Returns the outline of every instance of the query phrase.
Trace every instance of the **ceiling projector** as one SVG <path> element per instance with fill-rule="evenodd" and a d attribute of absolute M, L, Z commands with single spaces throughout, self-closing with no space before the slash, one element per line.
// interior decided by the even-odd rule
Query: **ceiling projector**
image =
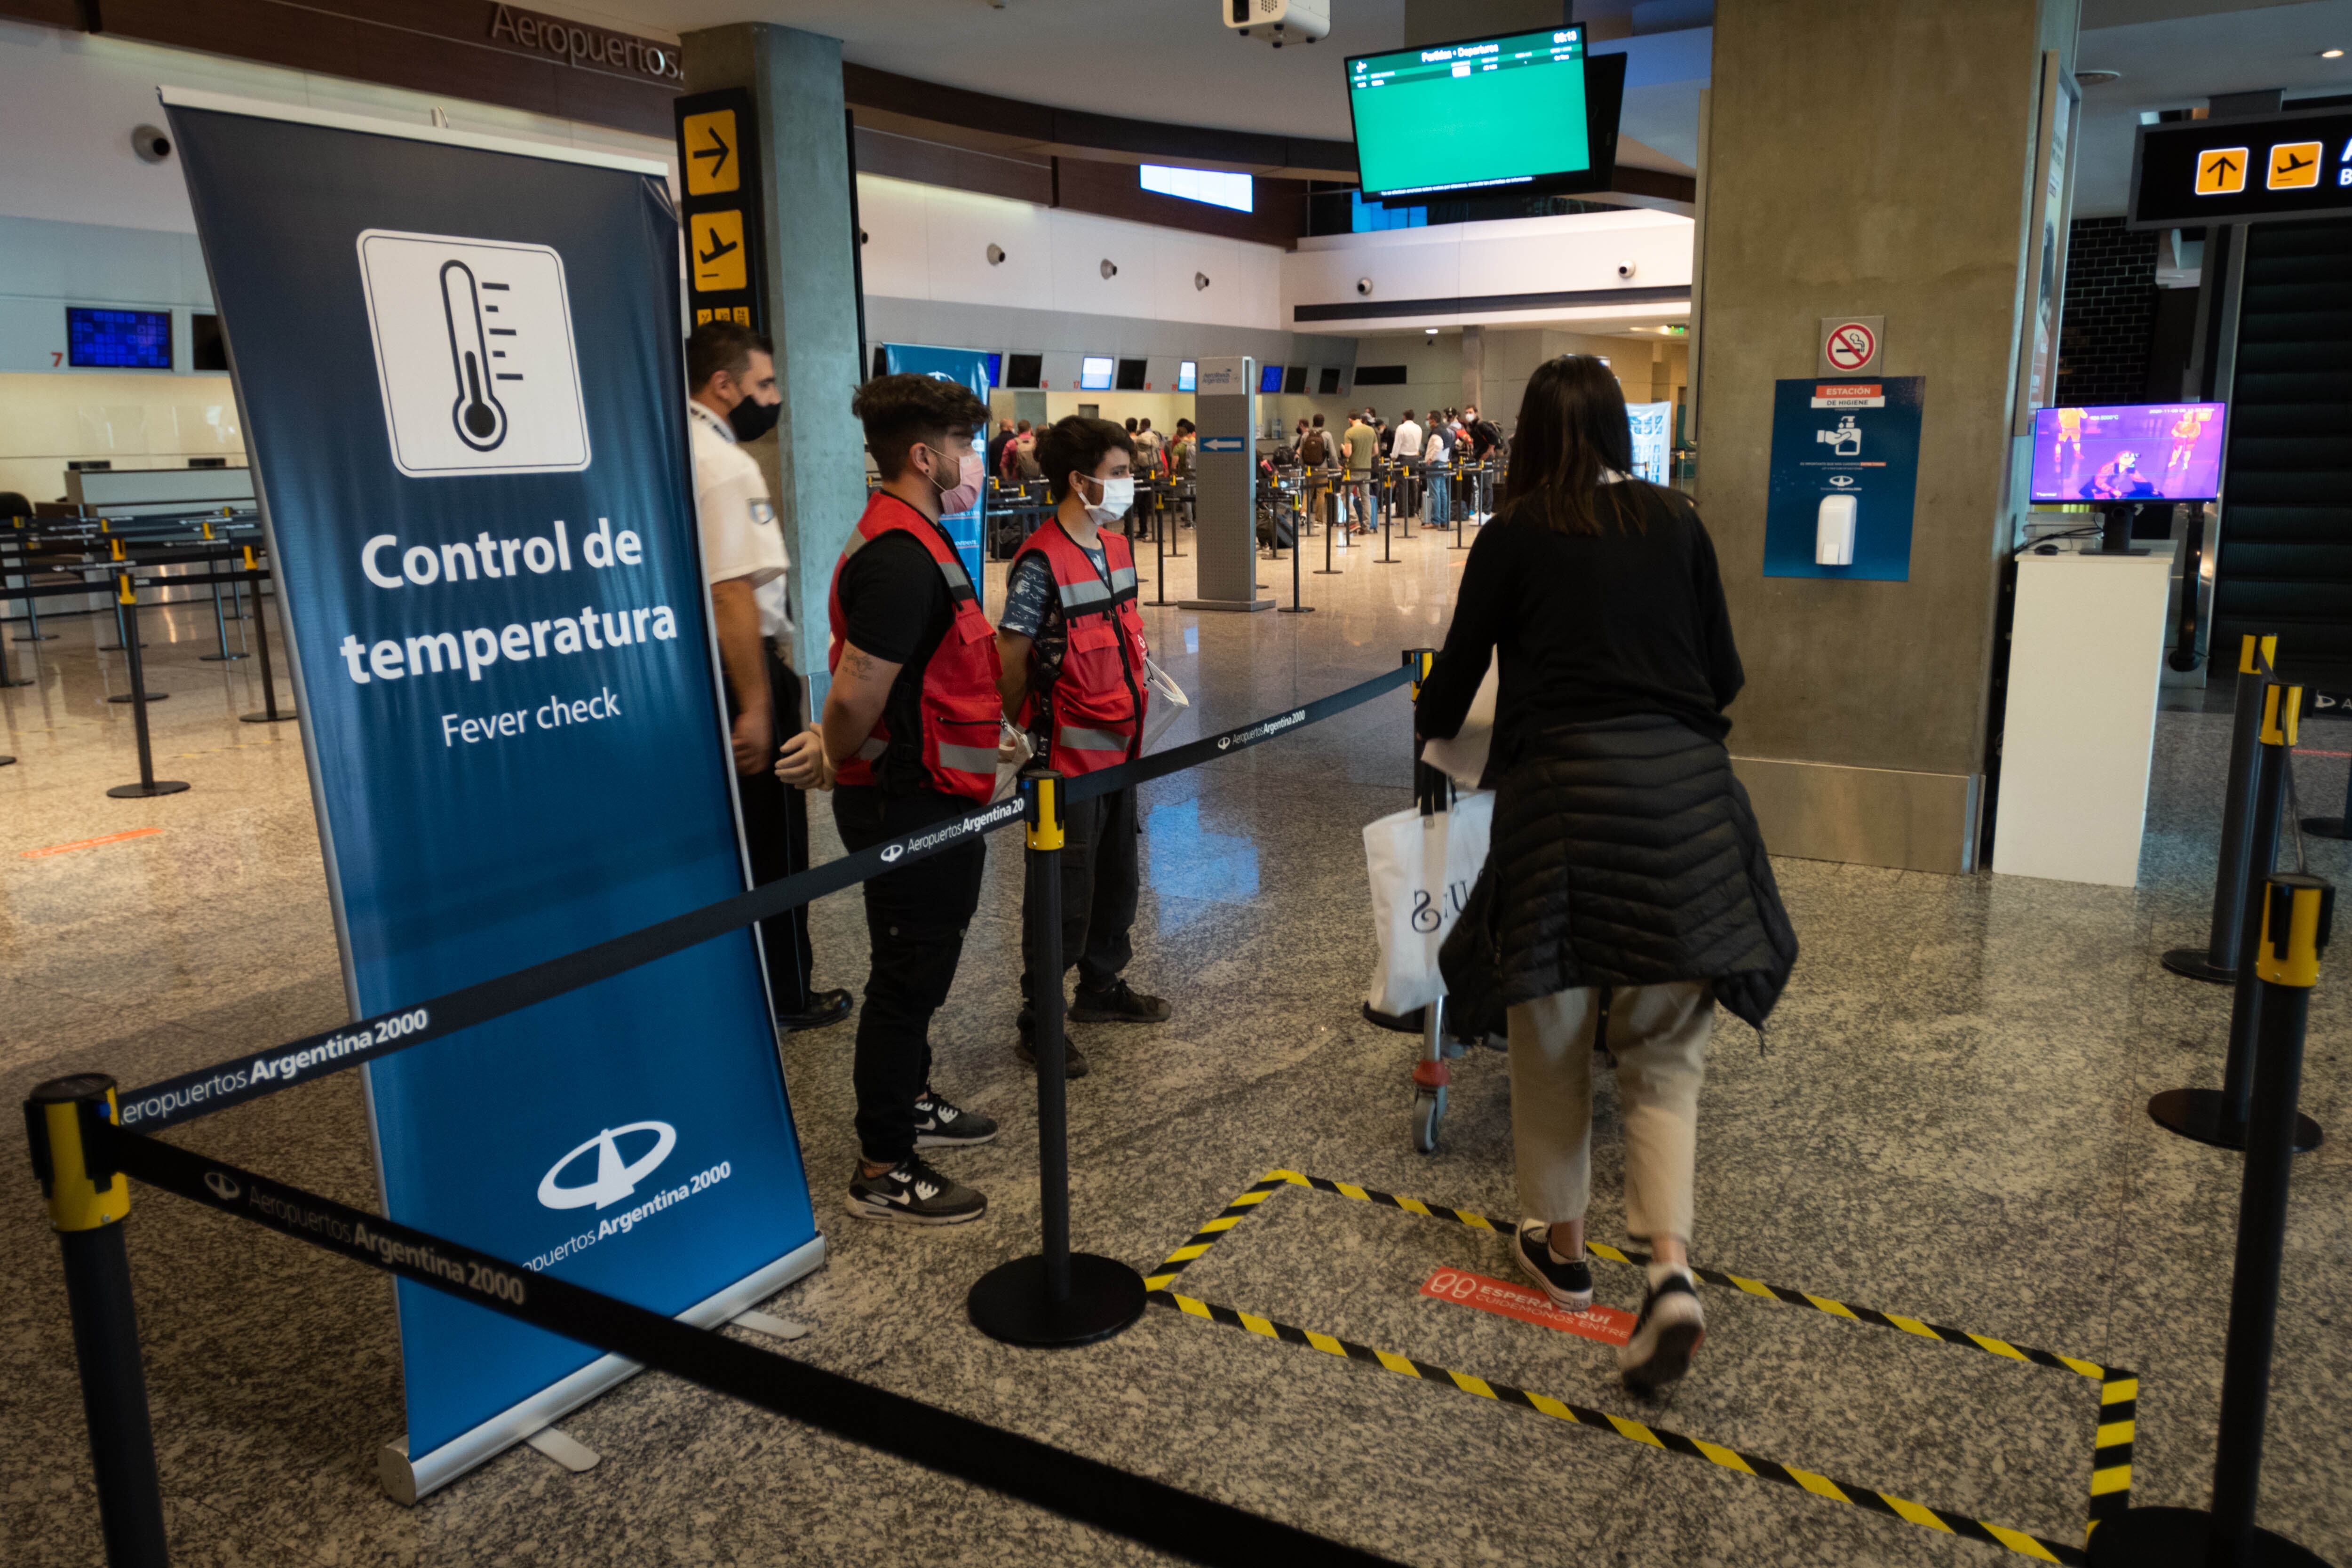
<path fill-rule="evenodd" d="M 1244 37 L 1259 38 L 1277 48 L 1293 40 L 1310 43 L 1328 34 L 1330 0 L 1218 0 L 1224 26 Z"/>

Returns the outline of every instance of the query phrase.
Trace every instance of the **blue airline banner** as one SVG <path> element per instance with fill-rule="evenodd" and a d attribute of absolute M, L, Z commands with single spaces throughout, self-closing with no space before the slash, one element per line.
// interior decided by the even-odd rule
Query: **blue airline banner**
<path fill-rule="evenodd" d="M 1842 383 L 1818 377 L 1776 382 L 1763 576 L 1908 581 L 1924 398 L 1924 377 L 1881 377 Z M 1856 534 L 1850 565 L 1822 565 L 1816 559 L 1822 502 L 1831 496 L 1853 497 Z"/>
<path fill-rule="evenodd" d="M 699 560 L 685 421 L 676 213 L 658 173 L 440 133 L 170 93 L 171 117 L 229 343 L 287 622 L 352 1006 L 372 1015 L 555 957 L 734 894 L 745 886 Z M 709 1300 L 816 1239 L 752 931 L 748 929 L 364 1068 L 388 1215 L 670 1315 Z M 398 1295 L 412 1464 L 596 1362 L 598 1352 L 403 1280 Z"/>
<path fill-rule="evenodd" d="M 979 351 L 924 346 L 885 344 L 886 367 L 888 374 L 910 373 L 927 374 L 965 385 L 986 405 L 991 389 L 989 364 L 992 355 Z M 987 491 L 983 481 L 980 501 L 967 510 L 941 518 L 941 525 L 956 546 L 971 583 L 984 586 L 982 542 L 984 537 L 983 515 Z M 986 429 L 973 432 L 976 446 L 986 442 Z"/>

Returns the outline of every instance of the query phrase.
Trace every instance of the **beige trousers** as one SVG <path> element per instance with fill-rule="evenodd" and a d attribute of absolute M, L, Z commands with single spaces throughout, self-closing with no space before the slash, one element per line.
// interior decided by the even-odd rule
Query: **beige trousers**
<path fill-rule="evenodd" d="M 1626 1146 L 1624 1204 L 1628 1234 L 1639 1241 L 1667 1235 L 1686 1240 L 1692 1236 L 1697 1105 L 1714 1013 L 1712 986 L 1704 981 L 1613 988 L 1607 1044 L 1615 1056 Z M 1598 989 L 1580 987 L 1508 1008 L 1509 1066 L 1517 1185 L 1524 1216 L 1553 1223 L 1581 1219 L 1589 1205 L 1591 1129 Z"/>

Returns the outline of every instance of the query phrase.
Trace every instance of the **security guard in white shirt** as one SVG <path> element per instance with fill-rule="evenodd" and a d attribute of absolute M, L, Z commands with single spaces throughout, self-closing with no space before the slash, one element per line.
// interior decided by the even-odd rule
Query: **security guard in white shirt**
<path fill-rule="evenodd" d="M 789 560 L 759 465 L 738 446 L 773 428 L 780 405 L 770 340 L 731 321 L 713 321 L 698 328 L 688 342 L 690 442 L 696 474 L 701 546 L 729 702 L 737 793 L 755 882 L 772 881 L 807 868 L 809 840 L 804 789 L 826 784 L 819 733 L 802 720 L 802 680 L 780 652 L 779 640 L 793 629 L 784 586 Z M 821 1027 L 847 1016 L 852 1000 L 846 989 L 814 990 L 812 953 L 804 906 L 761 923 L 777 1027 L 786 1031 Z"/>

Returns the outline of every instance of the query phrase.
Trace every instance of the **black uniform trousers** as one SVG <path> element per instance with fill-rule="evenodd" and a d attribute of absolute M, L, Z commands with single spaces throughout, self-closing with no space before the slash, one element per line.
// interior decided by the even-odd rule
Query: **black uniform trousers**
<path fill-rule="evenodd" d="M 969 921 L 977 909 L 985 866 L 985 839 L 975 838 L 863 883 L 872 957 L 857 1027 L 853 1070 L 856 1129 L 865 1159 L 893 1165 L 915 1152 L 917 1100 L 929 1083 L 932 1058 L 928 1030 L 931 1017 L 946 999 L 956 973 Z M 833 807 L 841 839 L 851 853 L 977 809 L 976 802 L 931 791 L 891 797 L 876 786 L 835 786 Z"/>
<path fill-rule="evenodd" d="M 773 774 L 772 761 L 755 773 L 733 775 L 754 882 L 761 885 L 807 869 L 809 863 L 809 831 L 804 792 L 783 784 Z M 805 905 L 760 921 L 772 1002 L 778 1015 L 800 1014 L 812 1005 L 813 956 Z M 802 679 L 778 655 L 771 641 L 766 649 L 775 740 L 780 743 L 801 729 Z M 729 701 L 730 724 L 737 711 L 730 688 Z"/>
<path fill-rule="evenodd" d="M 1064 970 L 1076 966 L 1080 992 L 1098 994 L 1110 990 L 1132 959 L 1131 931 L 1139 897 L 1139 831 L 1136 789 L 1131 786 L 1090 800 L 1064 803 L 1065 845 L 1061 854 L 1061 958 Z M 1042 956 L 1033 950 L 1038 892 L 1033 872 L 1024 883 L 1022 997 L 1028 999 Z"/>

